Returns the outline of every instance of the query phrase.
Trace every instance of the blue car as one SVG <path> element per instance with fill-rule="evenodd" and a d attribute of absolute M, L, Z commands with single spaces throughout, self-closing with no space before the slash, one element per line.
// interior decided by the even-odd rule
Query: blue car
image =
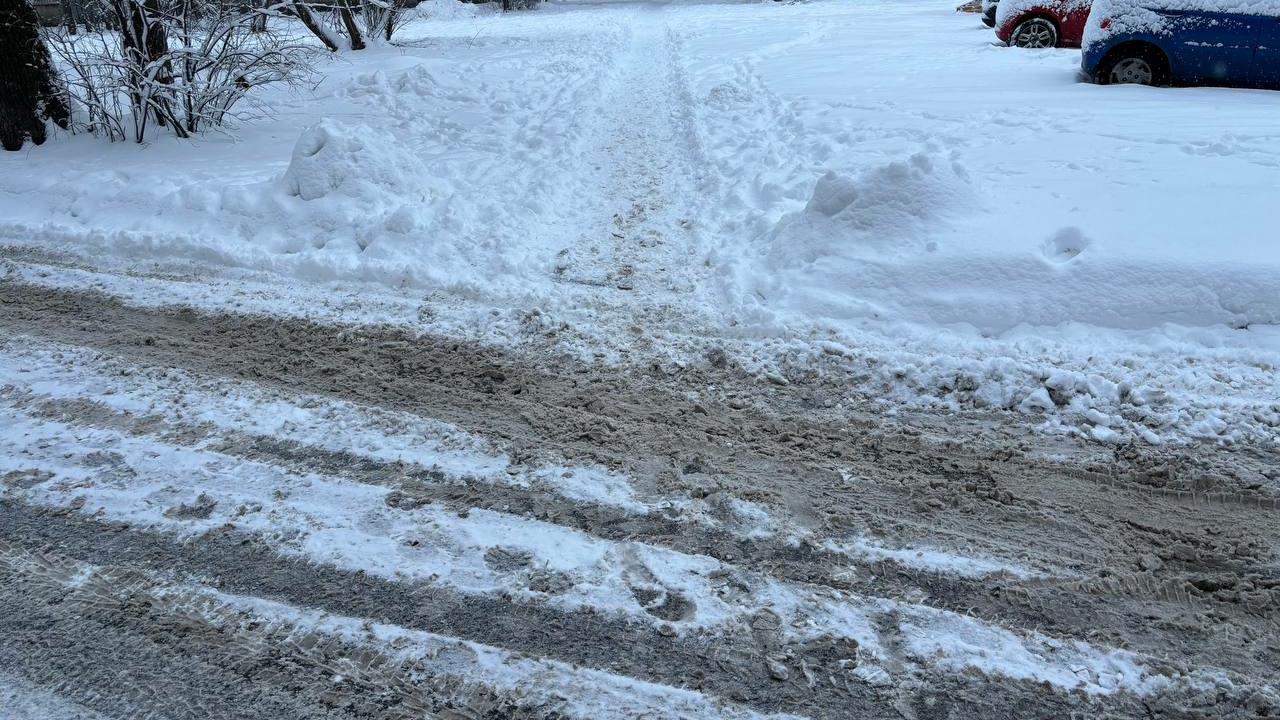
<path fill-rule="evenodd" d="M 1136 83 L 1150 85 L 1215 85 L 1280 89 L 1280 0 L 1095 0 L 1083 34 L 1082 74 L 1090 81 L 1102 84 Z"/>

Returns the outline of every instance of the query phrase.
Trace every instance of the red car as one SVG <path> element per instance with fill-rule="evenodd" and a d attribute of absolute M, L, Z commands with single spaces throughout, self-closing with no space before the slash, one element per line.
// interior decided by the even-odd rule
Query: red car
<path fill-rule="evenodd" d="M 1091 8 L 1091 0 L 1001 0 L 998 5 L 996 21 L 996 33 L 999 39 L 1012 46 L 1027 48 L 1080 47 L 1085 24 Z"/>

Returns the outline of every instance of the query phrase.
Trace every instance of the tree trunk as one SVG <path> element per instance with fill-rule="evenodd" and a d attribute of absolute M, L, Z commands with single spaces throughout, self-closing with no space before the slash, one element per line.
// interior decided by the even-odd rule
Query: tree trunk
<path fill-rule="evenodd" d="M 70 35 L 76 35 L 78 31 L 78 23 L 77 19 L 78 13 L 78 8 L 76 0 L 62 0 L 61 5 L 63 12 L 64 25 Z"/>
<path fill-rule="evenodd" d="M 399 0 L 393 0 L 392 7 L 388 10 L 386 18 L 384 38 L 386 42 L 390 42 L 394 33 L 401 10 L 399 4 Z"/>
<path fill-rule="evenodd" d="M 168 45 L 165 27 L 159 16 L 158 0 L 116 0 L 115 11 L 122 26 L 121 39 L 124 53 L 137 77 L 130 80 L 130 96 L 135 116 L 135 141 L 142 142 L 145 132 L 146 118 L 149 113 L 153 114 L 157 125 L 165 126 L 171 113 L 164 107 L 166 99 L 162 94 L 156 95 L 157 86 L 172 83 L 172 70 L 167 64 L 153 70 L 152 63 L 168 54 Z"/>
<path fill-rule="evenodd" d="M 332 34 L 318 22 L 306 3 L 301 0 L 293 0 L 292 9 L 302 23 L 332 52 L 338 51 L 339 47 Z"/>
<path fill-rule="evenodd" d="M 28 138 L 36 145 L 42 144 L 46 138 L 45 119 L 51 119 L 64 128 L 69 124 L 69 110 L 47 48 L 40 36 L 38 18 L 26 0 L 0 0 L 0 146 L 9 151 L 20 150 Z"/>
<path fill-rule="evenodd" d="M 340 16 L 348 34 L 350 42 L 350 46 L 352 50 L 360 50 L 365 48 L 365 44 L 363 40 L 351 6 L 351 0 L 341 0 L 340 11 Z"/>
<path fill-rule="evenodd" d="M 262 0 L 258 4 L 260 10 L 254 17 L 250 27 L 250 31 L 256 33 L 261 33 L 266 31 L 267 27 L 267 15 L 266 8 L 270 6 L 272 0 Z"/>

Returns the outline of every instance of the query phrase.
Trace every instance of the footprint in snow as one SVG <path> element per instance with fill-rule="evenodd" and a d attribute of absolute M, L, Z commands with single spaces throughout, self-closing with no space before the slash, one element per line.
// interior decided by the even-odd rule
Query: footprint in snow
<path fill-rule="evenodd" d="M 654 617 L 671 622 L 685 621 L 693 617 L 697 609 L 696 604 L 678 591 L 663 584 L 634 552 L 624 551 L 621 558 L 624 566 L 623 578 L 633 597 L 645 612 Z"/>
<path fill-rule="evenodd" d="M 1078 227 L 1066 227 L 1059 230 L 1041 245 L 1042 252 L 1047 260 L 1060 264 L 1068 262 L 1077 257 L 1089 247 L 1092 242 Z"/>

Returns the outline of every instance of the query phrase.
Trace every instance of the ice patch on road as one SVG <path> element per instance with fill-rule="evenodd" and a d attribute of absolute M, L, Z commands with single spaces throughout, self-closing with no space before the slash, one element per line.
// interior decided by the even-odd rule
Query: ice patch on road
<path fill-rule="evenodd" d="M 1047 683 L 1062 688 L 1080 688 L 1093 693 L 1107 694 L 1122 689 L 1141 694 L 1149 693 L 1170 685 L 1169 677 L 1153 674 L 1141 664 L 1136 655 L 1122 651 L 1102 650 L 1081 642 L 1043 637 L 1035 644 L 1021 642 L 1007 630 L 966 617 L 926 609 L 904 611 L 901 626 L 909 651 L 941 668 L 959 671 L 967 667 L 1013 678 Z"/>
<path fill-rule="evenodd" d="M 963 555 L 930 548 L 900 547 L 888 547 L 869 536 L 840 541 L 827 541 L 822 544 L 825 549 L 855 558 L 874 561 L 887 560 L 895 562 L 904 567 L 975 578 L 1004 574 L 1020 578 L 1035 577 L 1038 573 L 1016 564 L 992 559 Z"/>

